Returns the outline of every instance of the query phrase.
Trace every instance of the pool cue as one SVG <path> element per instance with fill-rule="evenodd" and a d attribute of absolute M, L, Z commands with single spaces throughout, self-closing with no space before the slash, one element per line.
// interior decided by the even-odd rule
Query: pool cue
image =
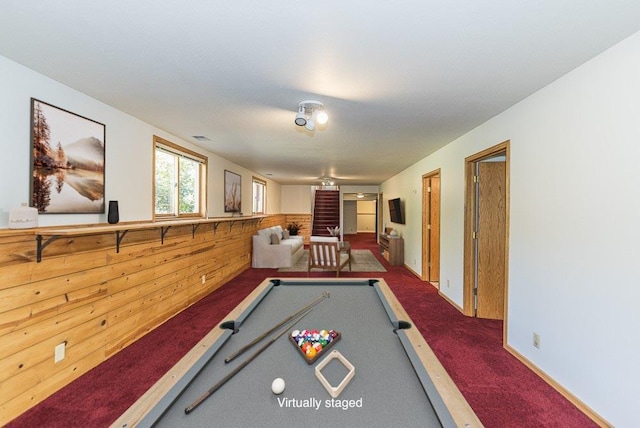
<path fill-rule="evenodd" d="M 306 306 L 287 317 L 273 327 L 256 338 L 248 344 L 243 347 L 234 353 L 231 354 L 224 360 L 225 364 L 230 362 L 237 357 L 243 353 L 276 330 L 283 325 L 295 317 L 316 305 L 324 299 L 329 297 L 329 292 L 323 292 L 323 294 Z"/>
<path fill-rule="evenodd" d="M 291 323 L 257 351 L 243 362 L 231 372 L 202 395 L 190 405 L 185 408 L 185 414 L 189 414 L 204 401 L 208 398 L 252 361 L 265 350 L 299 321 L 311 312 L 313 308 L 309 308 L 306 312 L 301 315 Z"/>

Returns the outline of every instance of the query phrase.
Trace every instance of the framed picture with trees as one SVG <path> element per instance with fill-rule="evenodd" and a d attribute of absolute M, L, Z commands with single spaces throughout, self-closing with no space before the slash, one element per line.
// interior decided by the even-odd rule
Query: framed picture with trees
<path fill-rule="evenodd" d="M 225 169 L 224 184 L 224 212 L 239 213 L 241 212 L 241 176 Z"/>
<path fill-rule="evenodd" d="M 33 98 L 31 98 L 31 206 L 36 207 L 41 214 L 62 214 L 105 213 L 105 144 L 106 128 L 103 124 Z"/>

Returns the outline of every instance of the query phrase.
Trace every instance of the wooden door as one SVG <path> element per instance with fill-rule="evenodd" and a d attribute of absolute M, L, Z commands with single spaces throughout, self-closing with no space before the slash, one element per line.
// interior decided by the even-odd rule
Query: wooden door
<path fill-rule="evenodd" d="M 437 175 L 430 178 L 430 218 L 429 241 L 429 261 L 428 265 L 429 269 L 429 282 L 439 282 L 440 272 L 440 219 L 439 215 L 440 211 L 440 177 Z"/>
<path fill-rule="evenodd" d="M 477 317 L 504 320 L 505 273 L 506 253 L 505 249 L 506 235 L 506 162 L 502 161 L 477 162 L 477 198 L 476 239 L 477 243 L 476 274 L 476 291 L 477 295 L 476 310 Z"/>
<path fill-rule="evenodd" d="M 439 285 L 440 279 L 440 181 L 439 170 L 431 175 L 427 175 L 423 176 L 423 258 L 422 263 L 423 267 L 422 279 Z"/>

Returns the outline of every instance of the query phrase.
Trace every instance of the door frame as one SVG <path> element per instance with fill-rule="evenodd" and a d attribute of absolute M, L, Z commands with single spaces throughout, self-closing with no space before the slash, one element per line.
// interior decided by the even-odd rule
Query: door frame
<path fill-rule="evenodd" d="M 427 189 L 426 181 L 434 177 L 438 177 L 440 180 L 440 185 L 438 188 L 439 195 L 437 200 L 440 201 L 441 190 L 441 169 L 439 168 L 423 175 L 422 176 L 422 246 L 422 268 L 421 279 L 424 281 L 429 281 L 439 289 L 439 281 L 435 282 L 436 283 L 430 281 L 430 273 L 428 264 L 432 259 L 430 252 L 431 252 L 431 234 L 427 227 L 430 223 L 432 211 L 433 209 L 439 220 L 440 218 L 440 203 L 438 203 L 437 207 L 432 207 L 427 197 L 428 190 Z M 440 259 L 439 255 L 440 247 L 438 244 L 438 260 Z M 440 234 L 440 228 L 438 228 L 438 234 Z"/>
<path fill-rule="evenodd" d="M 476 163 L 490 157 L 500 154 L 505 154 L 506 170 L 505 185 L 506 189 L 505 214 L 505 240 L 504 244 L 505 254 L 504 279 L 505 277 L 504 306 L 503 343 L 506 343 L 508 308 L 508 301 L 509 279 L 508 273 L 509 261 L 508 257 L 510 203 L 510 139 L 465 158 L 464 240 L 464 257 L 463 278 L 464 282 L 463 301 L 463 313 L 468 316 L 475 316 L 474 299 L 475 272 L 474 235 L 476 210 L 475 199 L 475 184 L 474 179 Z"/>
<path fill-rule="evenodd" d="M 384 230 L 383 219 L 383 194 L 382 192 L 378 192 L 377 215 L 376 241 L 379 243 L 379 239 Z"/>

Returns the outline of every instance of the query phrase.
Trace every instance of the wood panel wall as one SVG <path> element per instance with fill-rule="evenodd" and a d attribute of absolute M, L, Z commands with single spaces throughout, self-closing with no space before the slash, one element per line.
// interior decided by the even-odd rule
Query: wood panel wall
<path fill-rule="evenodd" d="M 285 214 L 285 220 L 284 227 L 289 224 L 294 222 L 299 224 L 302 226 L 298 234 L 304 237 L 305 244 L 309 244 L 309 239 L 311 235 L 312 229 L 312 219 L 310 214 Z"/>
<path fill-rule="evenodd" d="M 310 223 L 309 214 L 306 219 L 285 215 L 271 215 L 259 222 L 219 223 L 216 229 L 213 224 L 201 224 L 193 235 L 191 226 L 179 226 L 170 228 L 161 244 L 160 229 L 131 230 L 122 241 L 120 251 L 116 254 L 114 233 L 58 239 L 44 249 L 42 261 L 36 264 L 36 243 L 33 230 L 25 231 L 0 230 L 0 427 L 66 385 L 250 267 L 252 235 L 259 229 L 279 224 L 285 227 L 291 221 Z M 66 342 L 66 359 L 54 364 L 54 347 Z"/>

